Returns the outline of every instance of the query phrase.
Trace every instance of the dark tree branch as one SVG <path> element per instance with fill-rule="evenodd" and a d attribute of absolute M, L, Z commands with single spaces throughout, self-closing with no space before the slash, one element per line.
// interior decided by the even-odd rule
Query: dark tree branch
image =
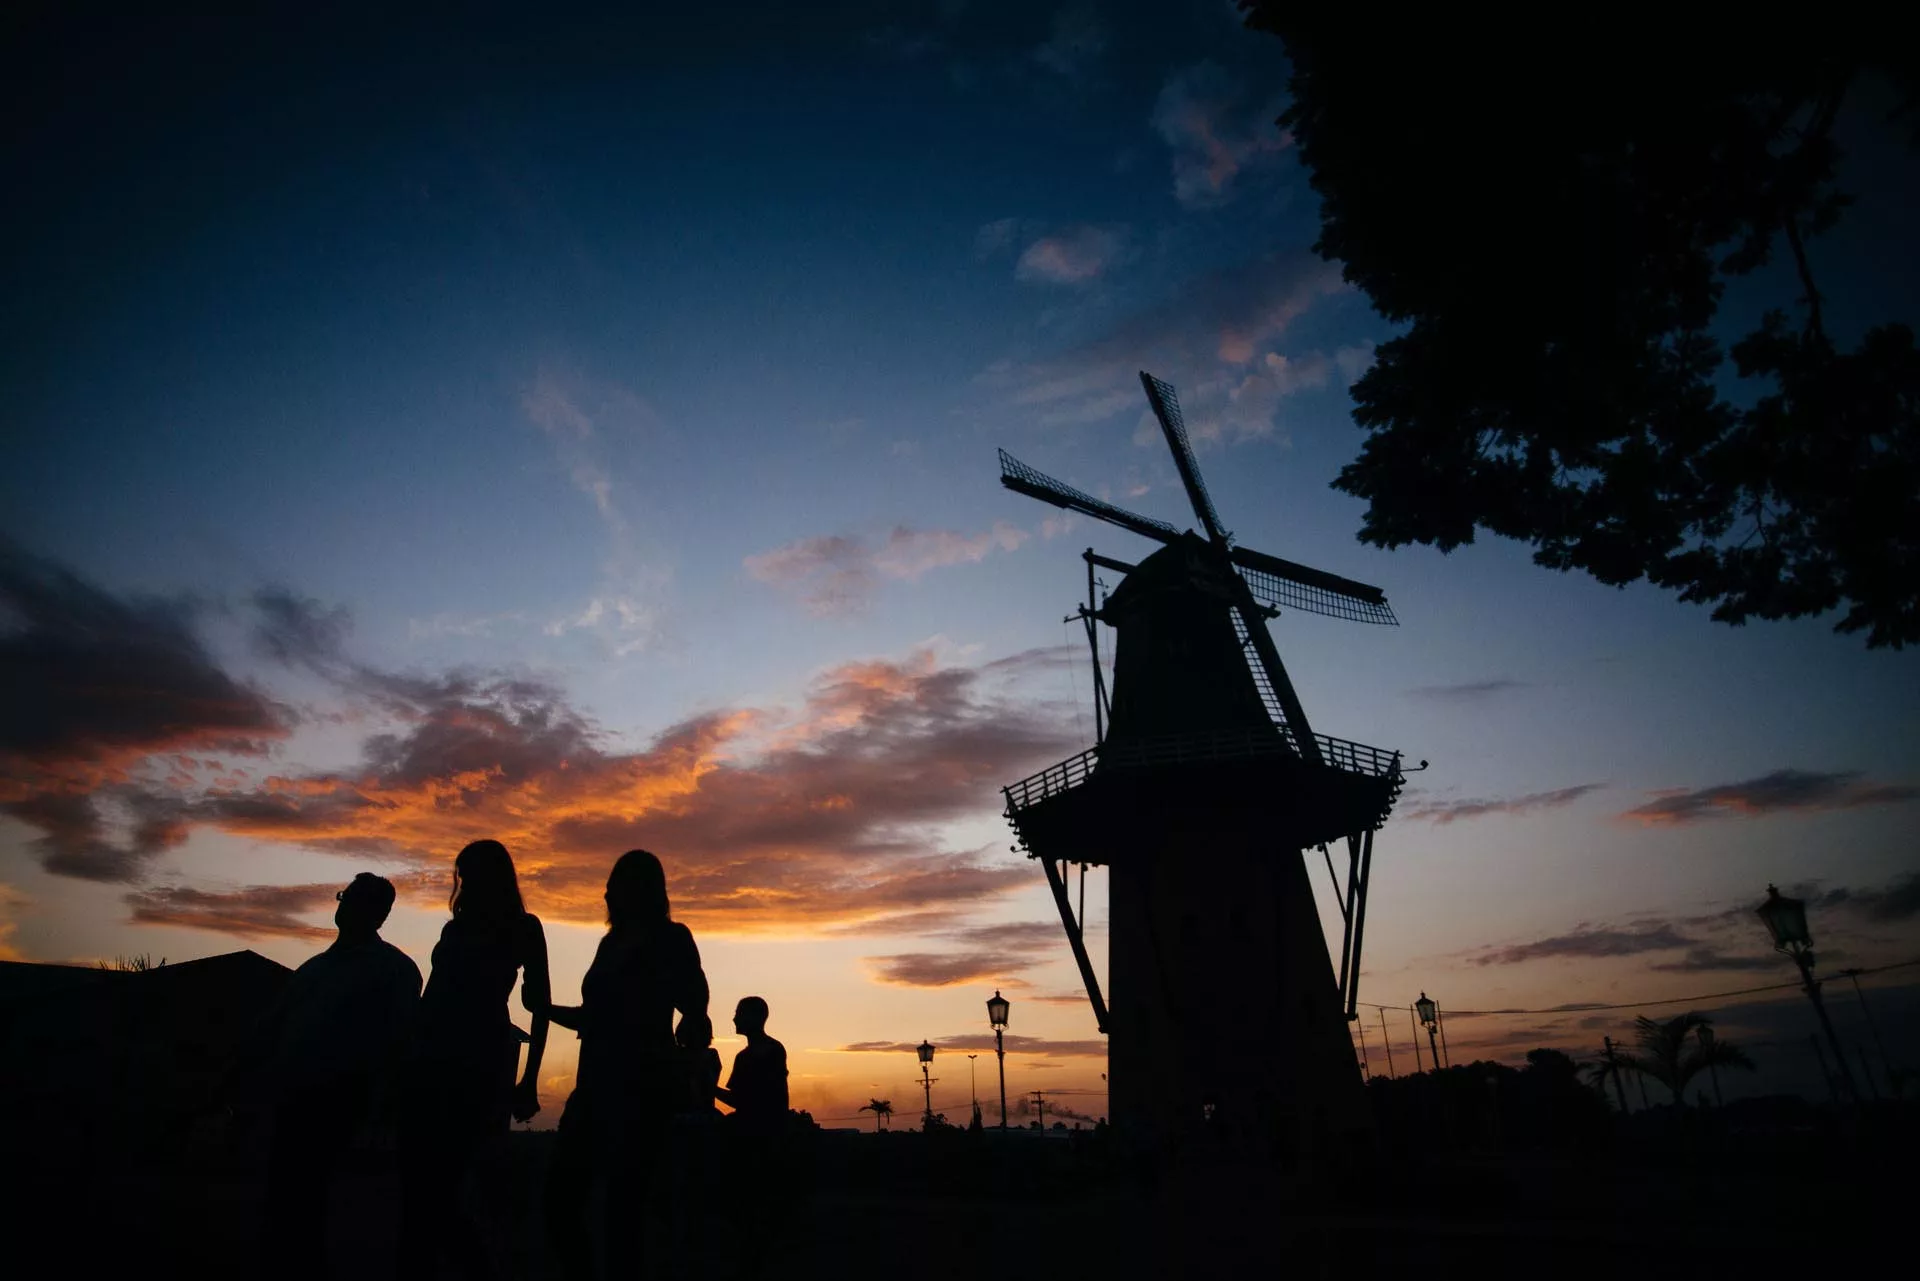
<path fill-rule="evenodd" d="M 1826 339 L 1822 323 L 1820 295 L 1812 276 L 1798 228 L 1797 219 L 1790 215 L 1784 219 L 1785 234 L 1792 251 L 1804 292 L 1804 300 L 1808 308 L 1808 317 L 1805 333 L 1825 345 Z"/>

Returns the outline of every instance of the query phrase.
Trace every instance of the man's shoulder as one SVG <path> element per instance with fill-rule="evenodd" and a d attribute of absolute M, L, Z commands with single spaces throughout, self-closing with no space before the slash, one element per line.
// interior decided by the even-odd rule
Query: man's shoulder
<path fill-rule="evenodd" d="M 420 972 L 416 963 L 404 951 L 383 938 L 376 941 L 376 948 L 380 963 L 390 968 L 396 977 L 410 977 L 417 987 L 421 980 Z"/>
<path fill-rule="evenodd" d="M 784 1064 L 787 1056 L 785 1046 L 779 1041 L 769 1036 L 755 1044 L 750 1042 L 741 1053 L 751 1061 Z"/>
<path fill-rule="evenodd" d="M 296 981 L 309 982 L 325 974 L 338 961 L 333 949 L 331 945 L 307 959 L 295 968 L 293 977 Z"/>

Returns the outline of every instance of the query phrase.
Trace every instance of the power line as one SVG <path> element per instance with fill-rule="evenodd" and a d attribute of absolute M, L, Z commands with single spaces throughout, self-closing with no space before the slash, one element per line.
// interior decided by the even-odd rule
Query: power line
<path fill-rule="evenodd" d="M 1515 1008 L 1488 1010 L 1446 1010 L 1447 1015 L 1457 1017 L 1464 1016 L 1568 1014 L 1630 1009 L 1699 1002 L 1760 993 L 1800 988 L 1802 984 L 1797 981 L 1713 993 L 1606 1004 L 1584 1004 L 1538 1009 Z M 1862 968 L 1857 972 L 1863 976 L 1920 965 L 1920 957 L 1873 968 Z M 1411 1010 L 1411 1006 L 1387 1005 L 1368 1002 L 1356 1003 L 1380 1010 Z"/>

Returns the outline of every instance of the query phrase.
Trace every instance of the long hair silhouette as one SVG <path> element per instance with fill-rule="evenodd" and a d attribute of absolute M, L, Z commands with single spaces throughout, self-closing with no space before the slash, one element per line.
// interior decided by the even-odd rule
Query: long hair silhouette
<path fill-rule="evenodd" d="M 671 920 L 664 867 L 652 852 L 637 848 L 619 856 L 609 873 L 605 893 L 608 929 L 583 980 L 579 1006 L 551 1006 L 552 1021 L 582 1034 L 574 1090 L 563 1113 L 547 1172 L 546 1217 L 550 1240 L 565 1276 L 592 1276 L 593 1248 L 585 1213 L 595 1181 L 604 1181 L 602 1240 L 609 1275 L 628 1275 L 640 1265 L 645 1211 L 654 1183 L 655 1169 L 670 1148 L 673 1119 L 688 1109 L 690 1078 L 684 1053 L 676 1041 L 672 1017 L 677 1009 L 686 1033 L 709 1029 L 702 1043 L 710 1056 L 709 990 L 694 937 L 685 925 Z M 707 1108 L 711 1110 L 712 1072 L 707 1072 Z"/>
<path fill-rule="evenodd" d="M 402 1276 L 432 1276 L 443 1257 L 468 1276 L 490 1277 L 498 1273 L 481 1222 L 462 1201 L 462 1188 L 479 1169 L 481 1148 L 506 1133 L 512 1118 L 526 1120 L 539 1110 L 537 1083 L 548 1036 L 550 978 L 543 926 L 524 906 L 510 852 L 497 840 L 477 840 L 463 847 L 454 860 L 449 917 L 433 950 L 431 975 L 422 996 L 401 1133 L 403 1216 L 400 1244 Z M 533 1021 L 531 1033 L 520 1033 L 507 1011 L 515 984 Z M 499 1192 L 498 1178 L 472 1180 L 477 1188 Z M 527 1043 L 526 1068 L 515 1085 L 522 1040 Z"/>
<path fill-rule="evenodd" d="M 606 891 L 607 918 L 610 929 L 621 932 L 663 925 L 671 918 L 664 868 L 656 856 L 645 849 L 632 849 L 619 857 L 609 875 Z"/>
<path fill-rule="evenodd" d="M 449 898 L 449 910 L 455 916 L 481 916 L 500 922 L 515 922 L 525 911 L 514 865 L 507 848 L 498 840 L 482 839 L 468 843 L 455 858 L 453 886 Z"/>

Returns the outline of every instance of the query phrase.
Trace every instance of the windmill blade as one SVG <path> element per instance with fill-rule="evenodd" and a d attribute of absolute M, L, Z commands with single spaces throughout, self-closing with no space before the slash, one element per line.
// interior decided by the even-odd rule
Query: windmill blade
<path fill-rule="evenodd" d="M 1277 608 L 1289 608 L 1357 622 L 1397 625 L 1397 619 L 1379 588 L 1242 547 L 1234 547 L 1229 558 L 1240 567 L 1256 601 Z"/>
<path fill-rule="evenodd" d="M 1167 523 L 1131 513 L 1070 487 L 1028 466 L 1002 449 L 998 451 L 1002 472 L 1001 480 L 1004 487 L 1059 507 L 1089 515 L 1163 543 L 1174 542 L 1182 533 Z"/>
<path fill-rule="evenodd" d="M 1243 582 L 1234 606 L 1234 617 L 1244 645 L 1253 649 L 1248 662 L 1257 689 L 1270 714 L 1286 733 L 1294 750 L 1303 759 L 1314 764 L 1322 764 L 1322 753 L 1266 625 L 1266 620 Z"/>
<path fill-rule="evenodd" d="M 1140 378 L 1154 412 L 1162 427 L 1190 501 L 1210 540 L 1217 545 L 1224 545 L 1230 537 L 1222 527 L 1211 499 L 1200 477 L 1177 401 L 1174 387 L 1141 370 Z"/>

